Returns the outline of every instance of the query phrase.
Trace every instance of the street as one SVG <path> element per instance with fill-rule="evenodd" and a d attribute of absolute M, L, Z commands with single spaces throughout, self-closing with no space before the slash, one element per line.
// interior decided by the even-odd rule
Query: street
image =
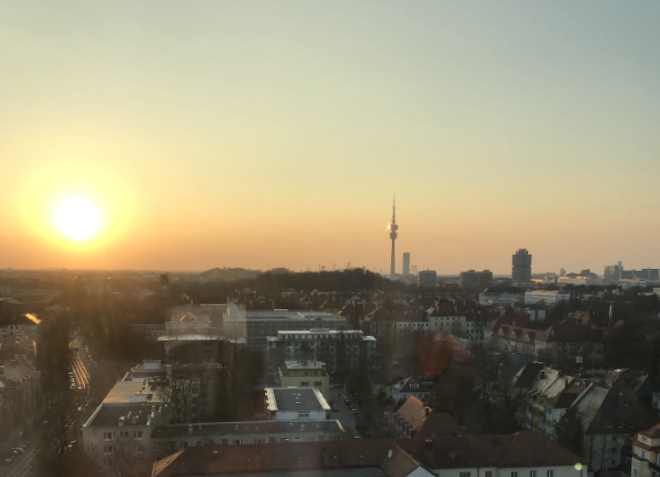
<path fill-rule="evenodd" d="M 344 399 L 342 398 L 342 394 L 348 394 L 341 387 L 330 389 L 331 399 L 333 403 L 332 407 L 337 406 L 340 412 L 332 412 L 333 418 L 339 420 L 346 431 L 353 437 L 358 436 L 356 429 L 356 415 L 354 415 L 348 406 L 344 403 Z M 354 400 L 349 396 L 350 401 L 355 405 Z"/>

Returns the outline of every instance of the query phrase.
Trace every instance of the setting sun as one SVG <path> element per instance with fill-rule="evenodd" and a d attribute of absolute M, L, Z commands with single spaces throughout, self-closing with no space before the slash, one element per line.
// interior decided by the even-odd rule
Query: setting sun
<path fill-rule="evenodd" d="M 63 201 L 57 208 L 55 212 L 55 221 L 60 231 L 69 238 L 76 241 L 84 241 L 89 239 L 97 233 L 101 225 L 101 216 L 99 210 L 90 202 L 83 198 L 70 198 Z"/>

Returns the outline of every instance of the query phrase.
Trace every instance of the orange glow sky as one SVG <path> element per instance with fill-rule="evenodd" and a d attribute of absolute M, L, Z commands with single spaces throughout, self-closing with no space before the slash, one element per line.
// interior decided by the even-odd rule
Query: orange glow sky
<path fill-rule="evenodd" d="M 511 255 L 522 246 L 533 254 L 533 272 L 591 269 L 602 275 L 603 267 L 622 259 L 625 268 L 659 267 L 658 178 L 660 174 L 660 65 L 658 61 L 660 2 L 488 1 L 336 1 L 146 1 L 82 2 L 3 2 L 0 12 L 0 268 L 119 268 L 198 271 L 218 266 L 265 269 L 281 266 L 296 270 L 356 266 L 388 272 L 390 247 L 387 229 L 393 193 L 397 196 L 399 270 L 403 251 L 411 252 L 412 264 L 449 274 L 472 268 L 510 274 Z M 73 195 L 86 197 L 98 206 L 106 220 L 98 237 L 86 243 L 70 243 L 52 226 L 53 211 L 59 201 Z"/>

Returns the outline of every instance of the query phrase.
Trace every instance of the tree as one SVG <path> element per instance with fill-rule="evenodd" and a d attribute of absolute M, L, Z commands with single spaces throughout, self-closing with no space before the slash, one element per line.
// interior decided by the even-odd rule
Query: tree
<path fill-rule="evenodd" d="M 567 449 L 581 457 L 584 457 L 584 431 L 582 418 L 578 413 L 575 407 L 570 407 L 562 417 L 556 426 L 557 442 Z"/>
<path fill-rule="evenodd" d="M 194 407 L 200 384 L 199 378 L 182 378 L 173 376 L 169 383 L 159 390 L 159 395 L 168 406 L 171 411 L 171 420 L 176 423 L 186 423 L 191 422 Z"/>

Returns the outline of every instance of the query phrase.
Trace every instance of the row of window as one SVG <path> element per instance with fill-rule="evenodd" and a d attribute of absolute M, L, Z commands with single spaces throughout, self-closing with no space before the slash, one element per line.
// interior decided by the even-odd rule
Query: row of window
<path fill-rule="evenodd" d="M 471 472 L 467 471 L 468 472 L 460 472 L 458 477 L 471 477 Z M 546 471 L 546 477 L 554 477 L 554 469 L 550 469 Z M 529 477 L 538 477 L 538 474 L 536 470 L 529 470 Z M 493 477 L 493 471 L 484 471 L 484 477 Z M 519 477 L 519 471 L 512 471 L 509 477 Z"/>
<path fill-rule="evenodd" d="M 116 432 L 103 432 L 103 439 L 106 441 L 112 440 L 116 440 Z M 133 431 L 133 438 L 138 439 L 143 439 L 143 431 Z M 125 439 L 130 438 L 130 431 L 120 431 L 120 438 Z"/>
<path fill-rule="evenodd" d="M 108 455 L 116 453 L 116 446 L 112 445 L 107 445 L 103 447 L 104 454 Z M 139 444 L 135 446 L 135 452 L 139 453 L 143 453 L 144 449 L 143 445 Z"/>
<path fill-rule="evenodd" d="M 304 438 L 300 437 L 289 438 L 283 437 L 278 438 L 274 437 L 268 437 L 268 443 L 278 443 L 301 442 L 325 442 L 325 437 L 321 435 L 318 439 L 314 436 L 308 436 Z M 266 444 L 266 438 L 254 438 L 251 443 L 243 439 L 222 439 L 216 444 L 223 445 L 236 445 L 259 444 Z M 180 449 L 188 448 L 188 442 L 182 440 L 179 445 Z M 200 446 L 204 445 L 202 441 L 196 441 L 195 445 Z"/>

